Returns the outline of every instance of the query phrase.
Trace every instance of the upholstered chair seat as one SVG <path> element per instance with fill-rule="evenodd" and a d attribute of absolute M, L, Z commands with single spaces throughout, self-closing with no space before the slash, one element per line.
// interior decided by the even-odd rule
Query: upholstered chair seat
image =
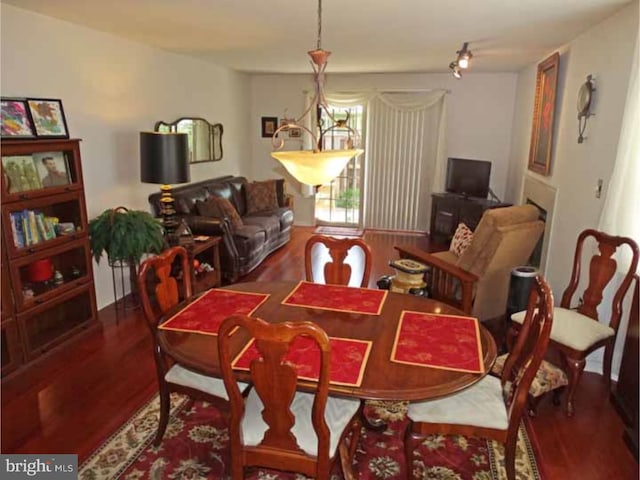
<path fill-rule="evenodd" d="M 529 390 L 529 395 L 535 398 L 561 387 L 565 387 L 568 383 L 568 378 L 565 372 L 560 368 L 550 362 L 543 360 L 538 370 Z M 492 373 L 498 376 L 502 374 L 503 367 L 507 357 L 507 353 L 498 357 L 492 368 Z"/>
<path fill-rule="evenodd" d="M 314 398 L 313 394 L 298 392 L 294 397 L 290 407 L 291 411 L 295 418 L 295 423 L 291 430 L 300 448 L 310 456 L 316 455 L 318 450 L 318 440 L 309 413 L 312 409 Z M 343 433 L 360 407 L 360 400 L 344 399 L 329 397 L 325 408 L 325 418 L 329 431 L 330 437 L 329 456 L 333 457 Z M 248 446 L 256 446 L 261 442 L 268 427 L 261 416 L 264 406 L 256 390 L 251 390 L 245 402 L 245 414 L 242 425 L 244 444 Z"/>
<path fill-rule="evenodd" d="M 418 470 L 414 469 L 414 446 L 417 441 L 424 441 L 424 435 L 460 435 L 481 437 L 501 442 L 504 446 L 504 463 L 508 480 L 516 480 L 515 468 L 516 446 L 518 432 L 532 382 L 540 366 L 548 345 L 552 322 L 553 296 L 547 283 L 541 277 L 537 276 L 529 296 L 527 311 L 521 330 L 505 361 L 500 378 L 488 375 L 481 378 L 471 387 L 439 399 L 419 402 L 409 404 L 407 414 L 408 424 L 405 436 L 405 449 L 409 478 Z"/>
<path fill-rule="evenodd" d="M 558 342 L 576 350 L 585 350 L 601 340 L 604 340 L 615 335 L 615 331 L 610 327 L 576 311 L 559 307 L 554 308 L 554 321 L 551 333 L 551 340 Z M 522 324 L 526 312 L 522 311 L 516 313 L 511 316 L 512 321 Z"/>
<path fill-rule="evenodd" d="M 223 380 L 219 378 L 214 378 L 194 372 L 178 364 L 174 364 L 165 375 L 165 380 L 169 383 L 179 385 L 193 389 L 228 400 L 229 401 Z M 238 381 L 238 386 L 243 392 L 248 385 Z"/>
<path fill-rule="evenodd" d="M 425 422 L 436 424 L 472 425 L 478 427 L 504 430 L 508 429 L 508 417 L 505 403 L 503 399 L 500 379 L 492 376 L 486 376 L 474 385 L 456 394 L 439 399 L 409 404 L 408 415 L 413 422 Z"/>
<path fill-rule="evenodd" d="M 571 416 L 575 413 L 574 396 L 586 364 L 587 357 L 596 350 L 604 348 L 603 369 L 604 380 L 608 383 L 611 377 L 613 353 L 618 329 L 623 315 L 623 302 L 626 296 L 639 263 L 640 251 L 635 241 L 629 237 L 615 236 L 588 228 L 580 233 L 576 242 L 573 264 L 569 283 L 564 291 L 559 307 L 554 308 L 553 315 L 554 319 L 550 337 L 550 348 L 562 356 L 562 363 L 569 380 L 566 397 L 566 415 Z M 512 315 L 508 338 L 513 338 L 522 327 L 523 312 Z M 619 256 L 627 254 L 629 259 L 628 265 L 618 265 Z M 600 314 L 604 315 L 608 324 L 600 322 Z M 605 296 L 605 290 L 612 283 L 609 293 Z M 577 291 L 580 286 L 586 287 L 582 292 Z"/>

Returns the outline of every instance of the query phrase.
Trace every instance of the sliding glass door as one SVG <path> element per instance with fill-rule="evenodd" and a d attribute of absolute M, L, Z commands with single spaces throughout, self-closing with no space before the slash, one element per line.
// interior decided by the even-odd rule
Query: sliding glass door
<path fill-rule="evenodd" d="M 321 186 L 316 193 L 315 208 L 316 224 L 321 225 L 352 226 L 361 226 L 362 220 L 362 195 L 364 154 L 350 160 L 339 176 L 327 184 Z M 335 119 L 343 119 L 349 116 L 349 125 L 363 135 L 363 117 L 364 109 L 362 105 L 344 108 L 330 105 L 330 109 Z M 348 129 L 334 129 L 326 134 L 323 138 L 323 149 L 344 149 L 349 136 Z M 360 139 L 360 145 L 364 145 L 364 139 Z"/>

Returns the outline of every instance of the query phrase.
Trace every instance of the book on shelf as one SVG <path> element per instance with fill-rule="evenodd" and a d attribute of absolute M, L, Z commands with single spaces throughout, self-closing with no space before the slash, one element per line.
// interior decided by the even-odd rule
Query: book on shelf
<path fill-rule="evenodd" d="M 10 212 L 10 220 L 12 228 L 12 233 L 14 244 L 16 248 L 23 248 L 25 245 L 25 240 L 22 223 L 22 217 L 21 212 Z"/>
<path fill-rule="evenodd" d="M 28 214 L 28 223 L 33 241 L 33 245 L 39 243 L 42 239 L 39 233 L 36 218 L 35 212 L 32 210 L 27 210 Z"/>
<path fill-rule="evenodd" d="M 56 238 L 55 225 L 56 217 L 46 217 L 42 212 L 35 210 L 26 210 L 11 212 L 10 217 L 13 241 L 16 248 L 22 248 L 36 244 L 40 242 Z"/>

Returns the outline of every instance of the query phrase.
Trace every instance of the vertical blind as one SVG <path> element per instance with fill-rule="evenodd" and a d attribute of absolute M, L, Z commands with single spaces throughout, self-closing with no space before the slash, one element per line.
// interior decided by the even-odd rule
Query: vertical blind
<path fill-rule="evenodd" d="M 368 106 L 368 124 L 365 157 L 366 166 L 364 199 L 365 203 L 364 225 L 368 228 L 413 231 L 425 231 L 429 228 L 431 195 L 435 184 L 441 189 L 443 180 L 444 124 L 445 109 L 444 105 L 445 91 L 423 93 L 386 93 L 377 95 L 370 99 Z"/>

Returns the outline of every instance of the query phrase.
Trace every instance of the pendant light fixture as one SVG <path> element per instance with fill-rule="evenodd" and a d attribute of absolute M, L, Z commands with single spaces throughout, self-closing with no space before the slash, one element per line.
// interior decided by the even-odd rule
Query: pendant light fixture
<path fill-rule="evenodd" d="M 322 0 L 318 0 L 318 32 L 316 49 L 308 52 L 314 72 L 314 97 L 305 111 L 296 119 L 289 119 L 275 131 L 272 137 L 272 144 L 275 150 L 270 155 L 280 162 L 292 176 L 302 183 L 317 186 L 326 184 L 339 175 L 350 159 L 362 154 L 364 150 L 355 147 L 359 141 L 360 137 L 357 131 L 348 125 L 349 116 L 345 119 L 336 119 L 329 109 L 323 92 L 324 80 L 324 74 L 330 52 L 321 48 L 322 21 Z M 280 150 L 284 145 L 284 140 L 277 138 L 279 132 L 291 130 L 298 130 L 311 136 L 313 143 L 313 150 L 306 150 L 284 151 Z M 337 129 L 346 130 L 348 137 L 345 144 L 346 148 L 338 150 L 324 150 L 323 137 L 328 133 Z M 316 133 L 304 125 L 304 120 L 307 115 L 312 115 L 312 111 L 316 113 L 317 119 L 315 127 Z M 330 125 L 322 129 L 322 117 L 328 119 Z"/>

